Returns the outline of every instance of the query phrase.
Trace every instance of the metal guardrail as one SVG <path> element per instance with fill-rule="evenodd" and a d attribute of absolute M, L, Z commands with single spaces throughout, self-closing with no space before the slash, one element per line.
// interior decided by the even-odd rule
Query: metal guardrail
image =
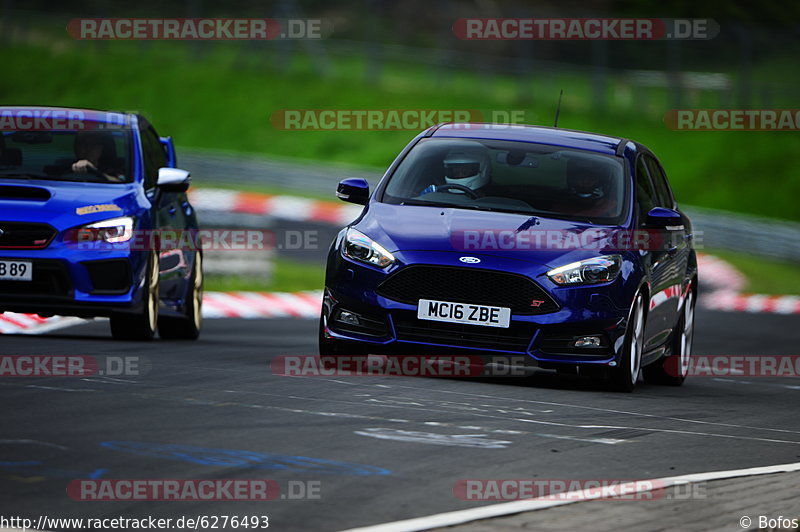
<path fill-rule="evenodd" d="M 235 187 L 274 187 L 299 194 L 328 195 L 333 199 L 333 192 L 338 181 L 346 177 L 364 177 L 374 186 L 384 173 L 382 169 L 371 167 L 341 165 L 286 159 L 276 159 L 252 155 L 244 156 L 240 154 L 179 149 L 179 166 L 191 171 L 196 183 L 223 186 L 227 183 Z M 691 217 L 698 237 L 697 246 L 712 249 L 725 249 L 783 260 L 800 262 L 800 223 L 693 206 L 685 206 L 685 210 Z M 259 217 L 239 217 L 240 224 L 259 223 L 262 228 L 264 221 L 258 222 Z"/>
<path fill-rule="evenodd" d="M 329 163 L 322 164 L 317 162 L 287 159 L 279 159 L 219 151 L 202 151 L 182 148 L 178 150 L 178 166 L 190 171 L 194 180 L 200 184 L 208 183 L 223 187 L 226 183 L 235 186 L 254 186 L 275 187 L 299 193 L 328 196 L 332 198 L 338 182 L 347 177 L 363 177 L 375 186 L 383 174 L 383 170 L 371 167 L 363 167 Z"/>
<path fill-rule="evenodd" d="M 684 210 L 691 217 L 695 231 L 701 232 L 702 246 L 711 249 L 724 249 L 787 261 L 800 262 L 800 223 L 784 220 L 767 218 L 693 206 L 686 206 Z"/>

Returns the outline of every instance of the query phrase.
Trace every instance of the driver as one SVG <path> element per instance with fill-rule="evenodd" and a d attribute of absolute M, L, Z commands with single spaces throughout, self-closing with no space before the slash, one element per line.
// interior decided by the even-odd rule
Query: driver
<path fill-rule="evenodd" d="M 443 161 L 445 183 L 439 185 L 433 184 L 425 188 L 420 195 L 438 191 L 463 194 L 468 193 L 459 187 L 466 187 L 479 196 L 485 196 L 487 187 L 490 181 L 489 174 L 490 163 L 485 148 L 481 147 L 480 149 L 455 149 L 448 152 Z"/>
<path fill-rule="evenodd" d="M 95 131 L 83 131 L 76 134 L 74 144 L 74 151 L 78 160 L 71 165 L 72 171 L 76 173 L 95 173 L 102 176 L 110 182 L 124 182 L 120 171 L 112 167 L 117 163 L 116 150 L 113 138 L 109 134 Z"/>
<path fill-rule="evenodd" d="M 577 158 L 570 158 L 567 164 L 567 190 L 570 199 L 555 206 L 554 210 L 565 214 L 581 216 L 598 217 L 614 217 L 617 213 L 617 201 L 611 197 L 612 185 L 611 168 L 588 160 Z"/>

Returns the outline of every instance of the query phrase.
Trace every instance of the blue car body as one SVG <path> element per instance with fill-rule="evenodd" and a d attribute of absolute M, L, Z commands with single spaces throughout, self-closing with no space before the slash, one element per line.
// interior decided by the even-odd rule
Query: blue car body
<path fill-rule="evenodd" d="M 158 263 L 158 322 L 185 319 L 192 295 L 192 275 L 200 254 L 198 250 L 174 250 L 160 253 L 146 245 L 137 246 L 99 242 L 77 244 L 69 238 L 77 230 L 105 220 L 130 217 L 134 220 L 132 230 L 140 234 L 169 230 L 197 230 L 196 215 L 187 198 L 188 172 L 181 183 L 165 185 L 158 179 L 164 168 L 175 168 L 175 152 L 170 137 L 159 137 L 151 125 L 140 115 L 54 108 L 2 107 L 0 113 L 7 120 L 16 120 L 34 113 L 47 116 L 67 112 L 80 117 L 79 127 L 116 132 L 125 147 L 126 174 L 123 182 L 104 182 L 96 180 L 65 179 L 42 171 L 53 160 L 36 161 L 36 147 L 58 142 L 58 135 L 74 135 L 74 131 L 25 130 L 1 130 L 6 160 L 0 162 L 0 261 L 32 264 L 32 278 L 28 281 L 0 280 L 0 311 L 35 313 L 43 316 L 60 315 L 91 317 L 131 318 L 141 313 L 147 294 L 148 265 L 154 255 Z"/>
<path fill-rule="evenodd" d="M 325 299 L 320 327 L 321 355 L 376 354 L 471 354 L 487 359 L 513 355 L 537 367 L 609 376 L 622 371 L 633 303 L 640 295 L 645 316 L 638 365 L 669 381 L 662 367 L 670 355 L 675 355 L 678 329 L 685 309 L 688 295 L 697 293 L 697 272 L 690 220 L 680 211 L 671 196 L 658 199 L 649 214 L 642 213 L 638 195 L 637 166 L 642 172 L 646 156 L 654 174 L 658 160 L 645 146 L 629 140 L 583 132 L 540 127 L 446 124 L 422 132 L 401 152 L 369 199 L 351 197 L 362 192 L 364 183 L 349 179 L 340 184 L 340 198 L 366 205 L 360 216 L 341 232 L 329 251 L 325 288 Z M 524 145 L 559 148 L 607 156 L 621 163 L 627 199 L 613 225 L 605 225 L 561 217 L 386 202 L 386 188 L 401 163 L 418 144 L 438 139 L 513 141 Z M 647 221 L 662 214 L 670 217 L 669 246 L 650 246 L 646 249 L 621 249 L 613 243 L 595 245 L 589 250 L 577 245 L 566 249 L 465 249 L 454 236 L 463 228 L 488 228 L 515 233 L 533 226 L 536 231 L 562 233 L 604 229 L 610 233 L 648 229 Z M 511 321 L 506 329 L 417 319 L 419 299 L 439 300 L 511 307 Z M 559 287 L 547 274 L 556 268 L 613 252 L 621 258 L 619 273 L 613 282 Z M 356 230 L 387 250 L 395 260 L 387 268 L 352 259 L 343 252 L 348 230 Z M 575 339 L 592 334 L 602 338 L 601 346 L 575 347 Z M 339 319 L 342 310 L 348 313 L 349 321 Z M 524 303 L 533 295 L 535 307 Z M 620 387 L 632 388 L 631 382 Z"/>

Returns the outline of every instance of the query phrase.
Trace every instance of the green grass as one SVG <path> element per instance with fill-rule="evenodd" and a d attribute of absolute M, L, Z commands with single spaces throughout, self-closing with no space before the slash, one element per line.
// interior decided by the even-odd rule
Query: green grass
<path fill-rule="evenodd" d="M 271 292 L 276 291 L 289 292 L 309 290 L 322 290 L 324 282 L 324 267 L 320 265 L 312 265 L 282 258 L 275 258 L 271 280 L 262 280 L 253 277 L 233 275 L 206 275 L 204 287 L 206 291 L 260 291 Z"/>
<path fill-rule="evenodd" d="M 761 258 L 757 256 L 724 250 L 704 250 L 704 252 L 724 260 L 728 262 L 747 277 L 747 283 L 744 290 L 749 293 L 764 294 L 787 294 L 800 295 L 800 265 L 793 263 Z"/>
<path fill-rule="evenodd" d="M 162 134 L 173 135 L 178 146 L 233 150 L 239 152 L 330 161 L 385 168 L 416 131 L 283 131 L 270 124 L 271 114 L 282 109 L 477 109 L 487 116 L 493 111 L 523 110 L 526 122 L 551 125 L 558 88 L 565 89 L 560 121 L 561 127 L 589 130 L 636 139 L 652 148 L 664 163 L 680 203 L 800 220 L 800 174 L 792 157 L 797 145 L 796 132 L 678 132 L 669 130 L 661 120 L 669 105 L 665 90 L 649 89 L 646 101 L 637 101 L 623 79 L 612 79 L 606 112 L 593 112 L 591 77 L 559 72 L 531 78 L 523 88 L 516 78 L 470 71 L 442 72 L 432 66 L 387 62 L 379 84 L 364 83 L 364 57 L 331 57 L 331 75 L 319 76 L 308 57 L 298 50 L 285 70 L 276 70 L 274 49 L 262 48 L 248 51 L 229 42 L 203 48 L 201 56 L 183 43 L 117 41 L 100 43 L 61 41 L 47 45 L 4 45 L 0 51 L 5 73 L 0 80 L 0 101 L 6 104 L 55 105 L 139 111 L 148 116 Z M 686 107 L 713 107 L 721 104 L 708 94 L 689 93 Z"/>

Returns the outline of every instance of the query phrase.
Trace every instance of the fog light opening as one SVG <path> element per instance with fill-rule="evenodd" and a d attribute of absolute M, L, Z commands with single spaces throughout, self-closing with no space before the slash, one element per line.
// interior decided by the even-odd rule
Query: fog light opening
<path fill-rule="evenodd" d="M 351 325 L 357 326 L 362 325 L 360 317 L 356 314 L 352 312 L 345 310 L 339 310 L 336 315 L 335 321 L 346 324 Z"/>
<path fill-rule="evenodd" d="M 577 348 L 599 348 L 603 347 L 602 337 L 598 336 L 581 336 L 574 340 L 573 346 Z"/>

